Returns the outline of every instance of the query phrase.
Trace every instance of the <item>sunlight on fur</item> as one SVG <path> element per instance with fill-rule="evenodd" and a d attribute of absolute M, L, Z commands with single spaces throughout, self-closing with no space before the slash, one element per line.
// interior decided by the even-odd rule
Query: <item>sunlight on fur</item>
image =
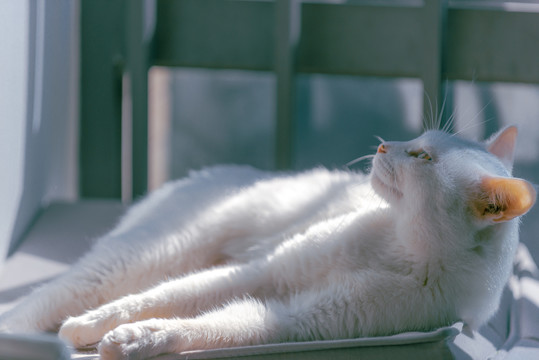
<path fill-rule="evenodd" d="M 469 141 L 446 132 L 451 126 L 451 120 L 443 131 L 431 130 L 408 142 L 381 141 L 376 154 L 363 156 L 348 164 L 368 160 L 373 164 L 370 173 L 319 168 L 301 173 L 270 173 L 243 166 L 219 166 L 191 173 L 187 178 L 168 183 L 133 206 L 113 231 L 100 238 L 93 249 L 62 276 L 37 289 L 12 310 L 0 316 L 0 331 L 23 333 L 59 329 L 59 336 L 78 347 L 97 346 L 103 359 L 131 359 L 192 350 L 282 342 L 377 336 L 409 331 L 427 331 L 462 320 L 475 330 L 496 312 L 518 243 L 519 218 L 535 204 L 536 192 L 532 183 L 511 176 L 517 130 L 513 127 L 504 128 L 484 143 Z M 439 126 L 439 118 L 432 118 L 432 126 Z"/>

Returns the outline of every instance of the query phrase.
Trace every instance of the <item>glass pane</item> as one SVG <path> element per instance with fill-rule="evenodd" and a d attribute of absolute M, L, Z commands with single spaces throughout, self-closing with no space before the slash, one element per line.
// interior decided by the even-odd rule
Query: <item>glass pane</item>
<path fill-rule="evenodd" d="M 537 159 L 539 159 L 539 85 L 499 83 L 475 83 L 463 81 L 455 81 L 450 84 L 449 88 L 452 93 L 453 110 L 455 127 L 454 131 L 460 133 L 464 136 L 475 139 L 484 139 L 501 128 L 511 125 L 516 125 L 519 129 L 519 134 L 515 156 L 515 175 L 525 177 L 532 181 L 539 182 L 539 169 L 537 165 Z"/>
<path fill-rule="evenodd" d="M 264 169 L 273 168 L 274 142 L 274 97 L 275 87 L 273 75 L 269 73 L 225 70 L 169 69 L 156 67 L 150 71 L 150 184 L 152 188 L 169 179 L 185 176 L 191 170 L 214 164 L 247 164 Z"/>
<path fill-rule="evenodd" d="M 274 169 L 275 117 L 275 81 L 272 74 L 253 72 L 153 68 L 150 75 L 150 181 L 152 189 L 168 179 L 184 176 L 191 170 L 210 165 L 226 163 L 247 164 L 264 169 Z M 422 130 L 421 114 L 422 86 L 420 81 L 408 79 L 397 80 L 343 76 L 315 75 L 298 75 L 296 83 L 296 121 L 294 135 L 294 147 L 293 165 L 295 169 L 303 169 L 321 165 L 332 167 L 340 167 L 360 156 L 373 153 L 379 141 L 374 135 L 393 140 L 404 140 L 417 136 Z"/>
<path fill-rule="evenodd" d="M 341 167 L 350 161 L 360 156 L 373 153 L 379 143 L 376 135 L 388 140 L 405 140 L 418 136 L 422 130 L 422 84 L 419 80 L 407 79 L 390 79 L 324 75 L 300 75 L 297 82 L 298 91 L 295 163 L 296 168 L 306 168 L 318 165 L 333 167 Z"/>

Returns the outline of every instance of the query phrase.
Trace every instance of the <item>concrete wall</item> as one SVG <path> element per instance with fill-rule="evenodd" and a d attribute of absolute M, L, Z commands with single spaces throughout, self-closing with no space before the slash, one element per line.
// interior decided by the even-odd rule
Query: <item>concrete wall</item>
<path fill-rule="evenodd" d="M 77 79 L 78 63 L 78 13 L 78 3 L 70 0 L 40 1 L 20 0 L 0 3 L 0 95 L 0 200 L 0 260 L 11 249 L 15 247 L 25 230 L 45 204 L 54 199 L 74 199 L 76 195 L 76 128 L 78 89 Z"/>

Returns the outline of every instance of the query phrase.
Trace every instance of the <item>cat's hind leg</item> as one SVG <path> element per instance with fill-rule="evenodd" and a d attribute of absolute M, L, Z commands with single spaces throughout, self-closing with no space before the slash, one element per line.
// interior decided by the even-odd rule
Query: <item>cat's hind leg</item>
<path fill-rule="evenodd" d="M 76 316 L 126 295 L 141 292 L 168 279 L 205 266 L 212 261 L 210 251 L 198 257 L 195 251 L 185 254 L 166 250 L 171 246 L 164 241 L 156 240 L 146 246 L 141 240 L 138 245 L 112 238 L 103 240 L 90 252 L 66 272 L 48 283 L 36 289 L 12 309 L 0 316 L 0 332 L 23 333 L 42 331 L 56 331 L 61 323 L 69 316 Z M 183 261 L 182 256 L 188 258 L 190 254 L 193 258 Z"/>
<path fill-rule="evenodd" d="M 12 332 L 23 333 L 41 331 L 54 331 L 67 316 L 74 316 L 130 293 L 138 293 L 168 278 L 191 272 L 223 262 L 218 243 L 221 237 L 205 232 L 203 237 L 200 230 L 207 228 L 200 220 L 202 214 L 216 202 L 225 189 L 235 187 L 238 182 L 233 175 L 240 172 L 239 170 L 226 176 L 206 175 L 202 173 L 197 177 L 185 179 L 165 186 L 131 208 L 116 228 L 99 240 L 93 249 L 64 274 L 35 290 L 14 308 L 0 316 L 0 332 Z M 244 169 L 245 184 L 256 180 L 256 175 Z"/>
<path fill-rule="evenodd" d="M 214 259 L 210 250 L 198 257 L 197 251 L 174 252 L 166 238 L 134 241 L 130 242 L 125 240 L 131 234 L 127 233 L 121 238 L 105 237 L 87 254 L 65 273 L 33 291 L 12 309 L 0 316 L 0 332 L 23 333 L 42 331 L 55 331 L 66 317 L 78 315 L 89 309 L 95 308 L 127 294 L 136 293 L 147 289 L 167 279 L 205 266 Z"/>
<path fill-rule="evenodd" d="M 124 262 L 122 258 L 109 249 L 98 246 L 98 249 L 94 249 L 67 271 L 49 282 L 35 289 L 13 308 L 0 316 L 0 332 L 17 333 L 24 333 L 42 331 L 55 331 L 67 316 L 79 314 L 88 309 L 109 301 L 113 298 L 129 291 L 132 287 L 130 283 L 135 281 L 139 276 L 138 286 L 148 286 L 152 279 L 148 276 L 140 277 L 140 271 L 129 274 L 132 267 Z M 121 251 L 120 246 L 116 246 L 116 251 Z M 115 247 L 111 239 L 112 247 Z M 134 279 L 130 281 L 129 276 Z"/>

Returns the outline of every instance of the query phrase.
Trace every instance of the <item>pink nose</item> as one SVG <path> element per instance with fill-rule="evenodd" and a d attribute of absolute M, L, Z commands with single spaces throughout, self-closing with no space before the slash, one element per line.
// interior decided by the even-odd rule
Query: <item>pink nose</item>
<path fill-rule="evenodd" d="M 387 149 L 385 145 L 383 144 L 381 144 L 378 146 L 377 153 L 387 153 Z"/>

